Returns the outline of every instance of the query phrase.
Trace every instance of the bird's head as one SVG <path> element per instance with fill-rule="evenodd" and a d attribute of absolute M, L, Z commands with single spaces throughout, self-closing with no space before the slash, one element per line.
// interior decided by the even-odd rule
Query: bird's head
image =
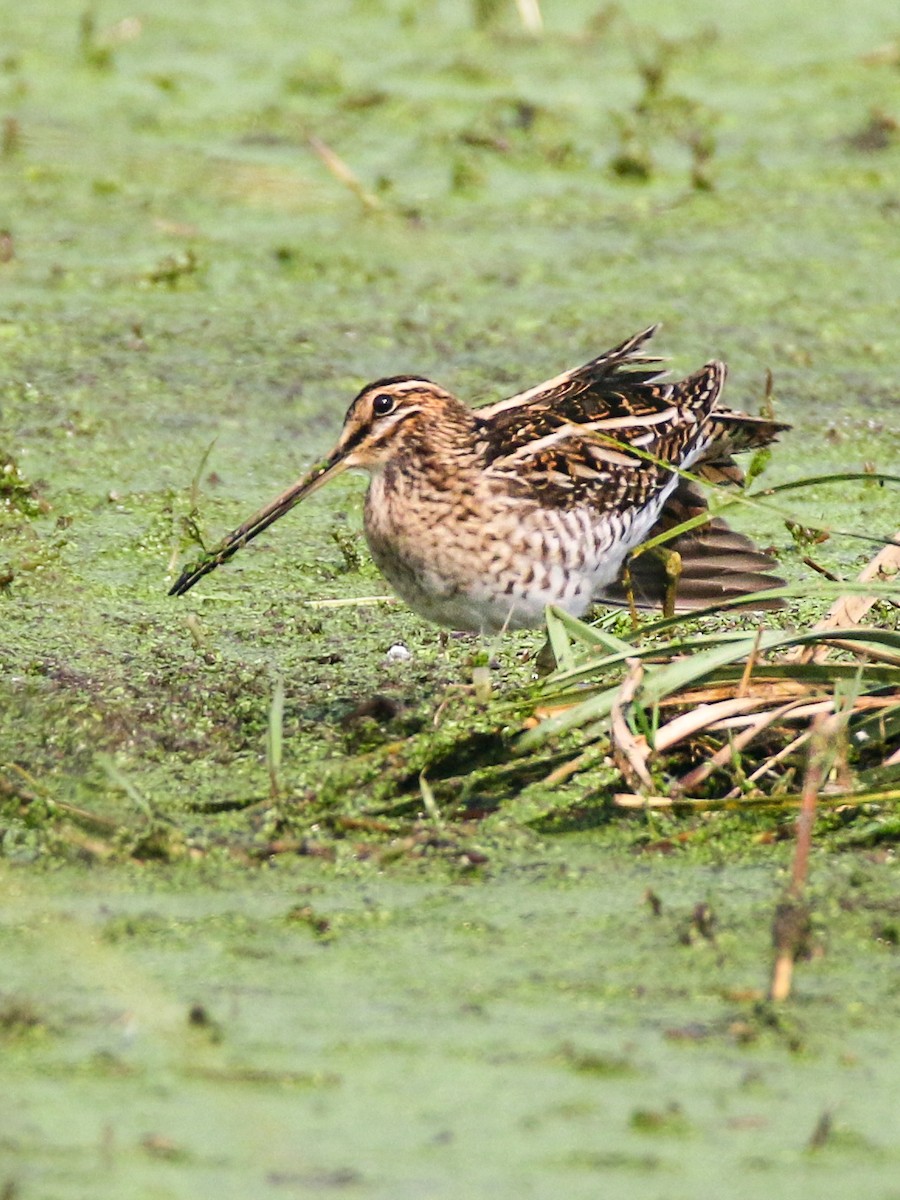
<path fill-rule="evenodd" d="M 397 376 L 379 380 L 363 388 L 350 405 L 337 443 L 331 453 L 271 502 L 223 539 L 216 548 L 185 569 L 169 593 L 182 595 L 198 580 L 226 560 L 275 521 L 334 477 L 349 469 L 361 469 L 373 472 L 381 471 L 390 463 L 406 457 L 447 454 L 464 439 L 474 420 L 469 410 L 451 394 L 428 380 L 412 376 Z"/>

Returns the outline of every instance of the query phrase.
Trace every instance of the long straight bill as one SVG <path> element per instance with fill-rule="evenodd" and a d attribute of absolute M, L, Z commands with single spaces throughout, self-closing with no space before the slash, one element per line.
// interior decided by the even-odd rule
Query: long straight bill
<path fill-rule="evenodd" d="M 315 466 L 307 474 L 241 525 L 231 532 L 214 548 L 186 567 L 169 591 L 169 595 L 183 595 L 201 578 L 232 557 L 236 552 L 331 478 L 345 469 L 346 463 L 335 453 Z"/>

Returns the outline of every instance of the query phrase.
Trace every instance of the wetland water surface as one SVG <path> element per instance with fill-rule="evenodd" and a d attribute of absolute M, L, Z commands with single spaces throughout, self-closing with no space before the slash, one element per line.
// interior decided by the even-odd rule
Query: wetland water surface
<path fill-rule="evenodd" d="M 138 872 L 86 879 L 66 869 L 34 888 L 20 872 L 4 872 L 3 1155 L 4 1168 L 26 1196 L 324 1194 L 343 1189 L 370 1196 L 555 1195 L 713 1196 L 724 1185 L 737 1196 L 832 1196 L 836 1188 L 888 1198 L 898 1169 L 896 951 L 884 931 L 897 907 L 884 864 L 823 866 L 816 896 L 828 953 L 802 969 L 795 1003 L 778 1014 L 758 1001 L 766 977 L 774 883 L 772 864 L 739 867 L 627 862 L 608 848 L 580 844 L 529 855 L 487 879 L 384 878 L 378 871 L 340 874 L 318 864 L 258 872 L 178 870 L 142 880 Z M 656 916 L 642 898 L 649 884 L 663 907 Z"/>

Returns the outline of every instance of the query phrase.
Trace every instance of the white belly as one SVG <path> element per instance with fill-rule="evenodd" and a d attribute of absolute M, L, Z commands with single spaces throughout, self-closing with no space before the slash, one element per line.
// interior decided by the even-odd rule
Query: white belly
<path fill-rule="evenodd" d="M 553 511 L 519 505 L 503 512 L 492 537 L 487 537 L 485 524 L 440 522 L 417 530 L 414 540 L 405 529 L 393 528 L 382 505 L 375 518 L 375 500 L 367 501 L 366 534 L 373 559 L 399 596 L 421 617 L 451 629 L 490 632 L 543 625 L 546 605 L 554 605 L 580 618 L 598 593 L 618 578 L 626 556 L 644 540 L 657 519 L 666 495 L 660 495 L 656 504 L 638 513 L 600 515 L 586 508 Z"/>

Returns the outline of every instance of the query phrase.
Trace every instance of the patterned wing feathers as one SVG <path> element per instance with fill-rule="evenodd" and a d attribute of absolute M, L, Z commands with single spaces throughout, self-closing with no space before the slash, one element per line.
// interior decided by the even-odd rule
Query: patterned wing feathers
<path fill-rule="evenodd" d="M 610 377 L 601 385 L 593 381 L 557 394 L 554 401 L 546 391 L 539 400 L 504 408 L 485 420 L 481 409 L 482 455 L 488 471 L 525 494 L 529 489 L 542 504 L 556 508 L 587 502 L 601 511 L 621 506 L 643 504 L 671 479 L 670 465 L 683 466 L 702 453 L 709 438 L 708 420 L 725 378 L 724 364 L 713 362 L 680 383 L 636 383 L 632 374 Z"/>
<path fill-rule="evenodd" d="M 622 576 L 597 599 L 624 606 L 629 603 L 629 589 L 636 608 L 660 608 L 673 599 L 675 612 L 696 610 L 782 586 L 785 581 L 772 573 L 777 564 L 773 558 L 761 550 L 746 536 L 732 529 L 720 518 L 710 518 L 706 523 L 674 537 L 665 543 L 665 552 L 648 551 L 632 555 Z M 659 520 L 651 532 L 652 538 L 708 511 L 705 499 L 697 485 L 683 479 L 666 502 Z M 785 607 L 783 600 L 774 599 L 762 602 L 750 602 L 754 609 L 774 610 Z M 666 551 L 671 558 L 673 550 L 680 557 L 673 577 L 667 569 Z"/>

